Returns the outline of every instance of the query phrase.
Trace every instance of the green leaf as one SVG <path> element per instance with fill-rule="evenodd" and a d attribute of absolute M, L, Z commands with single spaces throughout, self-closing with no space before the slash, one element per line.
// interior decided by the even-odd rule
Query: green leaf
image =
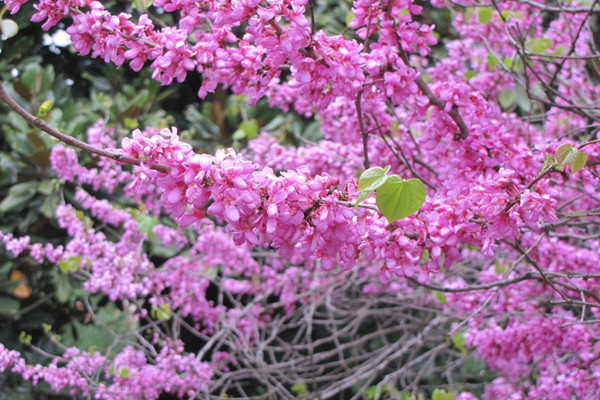
<path fill-rule="evenodd" d="M 507 109 L 509 108 L 514 104 L 515 100 L 515 94 L 514 90 L 508 89 L 503 89 L 498 92 L 498 100 L 503 109 Z"/>
<path fill-rule="evenodd" d="M 429 73 L 423 72 L 421 75 L 422 80 L 429 84 L 433 83 L 433 79 Z"/>
<path fill-rule="evenodd" d="M 59 205 L 61 201 L 61 195 L 57 193 L 52 194 L 47 196 L 44 200 L 39 210 L 45 216 L 50 220 L 54 218 L 56 214 L 56 210 Z"/>
<path fill-rule="evenodd" d="M 90 302 L 96 311 L 95 318 L 87 323 L 82 323 L 76 320 L 73 324 L 78 337 L 73 336 L 73 329 L 66 330 L 62 344 L 68 347 L 76 346 L 82 350 L 91 352 L 96 351 L 105 354 L 109 353 L 114 354 L 124 347 L 123 341 L 115 345 L 114 340 L 115 334 L 121 337 L 126 337 L 128 333 L 136 329 L 140 325 L 134 319 L 129 310 L 120 310 L 111 302 L 101 307 L 96 305 L 102 296 L 97 295 L 90 297 L 90 294 L 82 290 L 75 289 L 73 296 L 90 298 Z M 110 374 L 114 376 L 117 372 L 116 367 Z"/>
<path fill-rule="evenodd" d="M 149 238 L 153 240 L 156 239 L 156 235 L 154 234 L 153 229 L 159 222 L 157 218 L 153 216 L 149 215 L 139 215 L 135 217 L 135 218 L 138 223 L 138 229 L 143 233 Z"/>
<path fill-rule="evenodd" d="M 57 190 L 58 190 L 58 181 L 55 179 L 48 179 L 50 180 L 45 180 L 40 182 L 38 189 L 39 192 L 45 195 L 49 195 L 53 193 Z"/>
<path fill-rule="evenodd" d="M 381 387 L 375 386 L 371 386 L 366 389 L 365 393 L 367 397 L 367 399 L 372 400 L 377 396 L 379 397 L 384 394 L 385 394 L 389 391 L 390 387 L 389 385 L 382 385 Z"/>
<path fill-rule="evenodd" d="M 34 152 L 37 151 L 45 150 L 49 147 L 46 143 L 42 136 L 41 137 L 40 133 L 33 130 L 29 130 L 26 135 L 26 139 L 28 144 Z"/>
<path fill-rule="evenodd" d="M 4 199 L 0 204 L 0 213 L 4 213 L 12 211 L 17 211 L 22 209 L 36 193 L 38 185 L 38 182 L 33 181 L 31 182 L 26 182 L 14 185 L 10 189 L 7 195 Z"/>
<path fill-rule="evenodd" d="M 47 335 L 51 333 L 52 329 L 52 326 L 48 324 L 44 323 L 42 323 L 43 332 Z"/>
<path fill-rule="evenodd" d="M 534 53 L 543 53 L 550 48 L 553 44 L 553 40 L 548 38 L 534 38 L 526 41 L 525 46 L 526 51 Z"/>
<path fill-rule="evenodd" d="M 28 122 L 25 119 L 15 112 L 9 112 L 7 118 L 7 122 L 15 128 L 16 132 L 10 135 L 6 134 L 5 139 L 10 143 L 14 150 L 18 151 L 20 154 L 27 155 L 29 154 L 26 147 L 22 146 L 26 143 L 24 136 L 19 133 L 27 133 L 30 129 Z"/>
<path fill-rule="evenodd" d="M 94 75 L 88 72 L 84 72 L 81 76 L 85 79 L 89 81 L 97 90 L 102 91 L 108 92 L 112 89 L 112 85 L 109 79 L 105 77 L 98 75 Z"/>
<path fill-rule="evenodd" d="M 464 76 L 465 80 L 469 80 L 474 77 L 478 75 L 479 74 L 475 71 L 473 70 L 469 70 L 465 72 Z"/>
<path fill-rule="evenodd" d="M 132 4 L 135 9 L 144 11 L 145 10 L 151 5 L 152 5 L 153 1 L 151 0 L 133 0 L 133 2 Z"/>
<path fill-rule="evenodd" d="M 450 337 L 452 341 L 453 345 L 462 353 L 467 355 L 468 351 L 465 345 L 465 342 L 464 333 L 460 332 Z"/>
<path fill-rule="evenodd" d="M 123 124 L 125 128 L 132 130 L 133 130 L 139 127 L 139 123 L 137 119 L 135 118 L 125 117 L 123 120 Z"/>
<path fill-rule="evenodd" d="M 386 166 L 385 168 L 379 167 L 374 167 L 370 168 L 363 172 L 359 178 L 358 185 L 358 191 L 363 192 L 367 191 L 370 192 L 375 190 L 384 184 L 388 177 L 385 175 L 390 171 L 391 166 Z"/>
<path fill-rule="evenodd" d="M 583 168 L 584 168 L 587 162 L 588 156 L 589 155 L 585 152 L 581 151 L 578 150 L 571 165 L 571 172 L 573 173 L 577 172 Z"/>
<path fill-rule="evenodd" d="M 515 18 L 522 19 L 523 17 L 523 13 L 518 11 L 504 10 L 500 12 L 503 17 L 507 20 L 513 17 Z"/>
<path fill-rule="evenodd" d="M 379 210 L 390 222 L 406 217 L 416 212 L 421 207 L 425 200 L 426 194 L 425 188 L 423 182 L 416 178 L 405 180 L 396 175 L 388 176 L 387 181 L 380 187 L 376 191 L 376 203 Z"/>
<path fill-rule="evenodd" d="M 557 148 L 556 153 L 556 157 L 560 167 L 567 165 L 570 165 L 573 161 L 575 157 L 577 150 L 575 147 L 569 144 L 562 144 Z"/>
<path fill-rule="evenodd" d="M 415 137 L 419 137 L 423 135 L 425 132 L 411 125 L 409 128 L 409 129 L 411 136 Z"/>
<path fill-rule="evenodd" d="M 302 382 L 298 383 L 296 383 L 292 385 L 291 390 L 295 395 L 303 397 L 308 396 L 310 393 L 306 384 Z"/>
<path fill-rule="evenodd" d="M 571 165 L 571 172 L 574 173 L 580 170 L 585 166 L 587 162 L 588 154 L 584 152 L 579 150 L 572 145 L 568 144 L 563 144 L 557 148 L 556 153 L 556 158 L 558 162 L 558 167 L 562 167 L 567 165 Z"/>
<path fill-rule="evenodd" d="M 51 65 L 47 65 L 43 70 L 41 76 L 42 80 L 41 91 L 42 97 L 46 97 L 49 91 L 50 91 L 54 88 L 55 74 L 54 67 Z"/>
<path fill-rule="evenodd" d="M 20 307 L 20 301 L 11 297 L 5 296 L 0 296 L 0 315 L 9 315 L 14 314 L 18 312 Z"/>
<path fill-rule="evenodd" d="M 78 219 L 84 224 L 87 229 L 91 229 L 93 226 L 94 225 L 92 220 L 87 216 L 86 216 L 82 210 L 76 210 L 75 214 Z"/>
<path fill-rule="evenodd" d="M 466 21 L 470 20 L 474 13 L 474 7 L 467 7 L 464 13 L 464 20 Z"/>
<path fill-rule="evenodd" d="M 505 274 L 509 270 L 508 266 L 503 264 L 500 260 L 496 260 L 494 264 L 495 264 L 495 273 L 498 274 Z"/>
<path fill-rule="evenodd" d="M 445 390 L 439 389 L 435 389 L 432 394 L 431 400 L 454 400 L 456 396 L 453 392 L 448 392 Z"/>
<path fill-rule="evenodd" d="M 507 57 L 502 60 L 504 66 L 508 69 L 515 70 L 523 70 L 523 64 L 521 59 L 516 59 L 508 57 Z"/>
<path fill-rule="evenodd" d="M 153 305 L 151 311 L 151 316 L 157 320 L 166 321 L 170 319 L 171 319 L 173 313 L 168 304 L 164 304 L 159 307 Z"/>
<path fill-rule="evenodd" d="M 125 379 L 130 377 L 131 376 L 130 371 L 127 367 L 121 367 L 118 372 L 118 377 L 122 379 Z"/>
<path fill-rule="evenodd" d="M 238 141 L 243 140 L 246 136 L 245 132 L 241 129 L 237 129 L 232 135 L 232 139 Z"/>
<path fill-rule="evenodd" d="M 355 206 L 358 206 L 368 195 L 381 186 L 385 183 L 388 178 L 386 174 L 390 171 L 391 166 L 386 166 L 385 168 L 379 167 L 373 167 L 363 172 L 359 178 L 358 185 L 358 189 L 360 193 L 355 203 Z"/>
<path fill-rule="evenodd" d="M 13 88 L 16 93 L 25 100 L 30 101 L 33 99 L 33 94 L 30 89 L 29 87 L 23 80 L 19 79 L 15 79 L 13 82 Z"/>
<path fill-rule="evenodd" d="M 242 122 L 238 130 L 235 131 L 232 137 L 235 140 L 239 140 L 246 139 L 251 140 L 257 137 L 259 128 L 258 123 L 255 119 L 252 119 L 247 121 Z"/>
<path fill-rule="evenodd" d="M 21 331 L 19 335 L 19 342 L 25 344 L 30 344 L 32 341 L 32 336 L 24 331 Z"/>
<path fill-rule="evenodd" d="M 433 296 L 440 304 L 447 304 L 447 299 L 446 295 L 442 292 L 435 290 L 431 292 Z"/>
<path fill-rule="evenodd" d="M 538 175 L 543 173 L 547 170 L 556 166 L 557 161 L 555 157 L 550 155 L 546 155 L 543 164 L 538 173 Z"/>
<path fill-rule="evenodd" d="M 355 16 L 355 14 L 351 12 L 348 12 L 346 15 L 345 20 L 346 26 L 349 26 L 350 24 L 350 23 Z"/>
<path fill-rule="evenodd" d="M 42 118 L 46 117 L 51 110 L 54 104 L 54 99 L 49 99 L 51 100 L 44 101 L 39 107 L 37 112 L 37 116 L 38 118 Z"/>
<path fill-rule="evenodd" d="M 554 53 L 554 55 L 560 56 L 561 55 L 566 55 L 569 49 L 570 48 L 563 44 L 560 44 L 556 46 Z"/>
<path fill-rule="evenodd" d="M 488 67 L 491 70 L 493 70 L 499 65 L 499 61 L 497 57 L 492 54 L 488 54 L 486 58 L 487 59 Z"/>
<path fill-rule="evenodd" d="M 41 66 L 37 63 L 31 63 L 26 66 L 21 77 L 23 81 L 31 90 L 33 95 L 38 93 L 41 87 L 42 74 L 43 74 Z"/>
<path fill-rule="evenodd" d="M 58 265 L 59 269 L 62 274 L 67 274 L 71 272 L 75 272 L 79 270 L 81 267 L 81 263 L 82 257 L 80 256 L 72 256 L 72 257 L 60 261 Z"/>
<path fill-rule="evenodd" d="M 56 274 L 56 290 L 55 294 L 57 299 L 60 303 L 67 303 L 71 296 L 73 292 L 73 286 L 72 286 L 68 275 L 62 274 Z"/>
<path fill-rule="evenodd" d="M 477 14 L 479 23 L 483 24 L 487 24 L 491 21 L 493 14 L 493 8 L 488 6 L 484 7 L 478 7 L 477 10 Z"/>

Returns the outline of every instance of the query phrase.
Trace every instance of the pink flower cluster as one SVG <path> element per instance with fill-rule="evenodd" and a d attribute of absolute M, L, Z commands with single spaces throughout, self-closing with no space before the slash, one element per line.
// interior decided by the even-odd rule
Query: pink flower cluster
<path fill-rule="evenodd" d="M 96 168 L 86 168 L 80 165 L 77 155 L 73 149 L 62 145 L 57 145 L 52 148 L 50 156 L 50 162 L 52 167 L 57 173 L 59 177 L 68 181 L 91 185 L 96 190 L 103 189 L 111 193 L 120 183 L 129 181 L 130 174 L 114 163 L 106 159 L 99 159 Z M 114 130 L 105 126 L 105 121 L 100 120 L 87 130 L 88 143 L 97 147 L 109 150 L 116 148 L 116 143 L 112 137 L 114 134 Z"/>
<path fill-rule="evenodd" d="M 18 352 L 8 350 L 0 343 L 0 371 L 10 371 L 21 374 L 25 378 L 35 384 L 43 380 L 57 393 L 68 388 L 72 395 L 81 394 L 88 397 L 93 389 L 96 397 L 111 400 L 125 400 L 133 397 L 155 400 L 164 392 L 176 394 L 180 396 L 190 395 L 205 390 L 213 372 L 210 364 L 196 360 L 192 355 L 184 355 L 182 345 L 164 346 L 153 364 L 149 364 L 143 352 L 127 347 L 118 353 L 111 363 L 98 353 L 86 353 L 74 348 L 67 349 L 62 356 L 54 359 L 48 366 L 36 365 L 27 365 Z M 108 384 L 101 383 L 97 388 L 90 387 L 89 377 L 99 373 L 104 374 L 113 382 Z"/>
<path fill-rule="evenodd" d="M 341 180 L 347 180 L 357 175 L 362 168 L 362 154 L 353 144 L 349 145 L 333 141 L 322 140 L 318 144 L 299 147 L 286 147 L 278 143 L 276 139 L 264 131 L 247 145 L 252 161 L 263 167 L 269 167 L 276 171 L 296 170 L 301 167 L 308 167 L 312 176 L 326 173 L 336 176 Z"/>
<path fill-rule="evenodd" d="M 149 62 L 155 79 L 166 85 L 175 79 L 182 83 L 188 72 L 197 70 L 203 74 L 204 81 L 198 93 L 203 98 L 219 84 L 231 87 L 235 93 L 245 93 L 253 104 L 275 86 L 285 88 L 296 97 L 308 97 L 317 108 L 323 109 L 338 97 L 354 98 L 364 85 L 373 85 L 400 104 L 408 94 L 415 94 L 417 90 L 413 82 L 417 74 L 396 53 L 397 45 L 409 53 L 415 50 L 422 56 L 429 54 L 429 46 L 437 42 L 431 32 L 433 27 L 415 22 L 413 16 L 421 13 L 422 7 L 414 5 L 412 1 L 394 2 L 388 11 L 383 1 L 356 2 L 351 27 L 358 28 L 358 36 L 379 34 L 378 42 L 368 49 L 353 39 L 327 35 L 322 31 L 314 31 L 306 14 L 306 1 L 283 0 L 269 3 L 268 8 L 258 2 L 210 2 L 201 7 L 192 2 L 182 1 L 156 1 L 154 5 L 168 12 L 180 12 L 179 26 L 156 29 L 148 16 L 144 14 L 135 23 L 129 14 L 112 15 L 98 1 L 84 1 L 72 2 L 45 0 L 34 6 L 39 10 L 32 18 L 37 22 L 45 20 L 43 28 L 48 29 L 55 25 L 66 15 L 72 15 L 72 25 L 67 29 L 74 47 L 80 54 L 100 57 L 119 66 L 127 62 L 136 72 Z M 20 0 L 7 0 L 8 9 L 15 13 L 24 3 Z M 247 24 L 244 35 L 238 38 L 232 32 L 243 24 Z M 280 82 L 282 69 L 290 69 L 291 76 Z M 187 40 L 189 36 L 194 36 L 194 44 Z M 366 33 L 366 26 L 373 30 Z"/>
<path fill-rule="evenodd" d="M 130 347 L 123 349 L 115 358 L 111 367 L 114 382 L 108 385 L 101 384 L 96 393 L 97 397 L 115 400 L 124 400 L 133 398 L 156 399 L 164 392 L 173 393 L 181 397 L 188 395 L 193 396 L 195 392 L 205 390 L 212 375 L 210 364 L 198 361 L 190 354 L 184 355 L 182 346 L 176 345 L 170 346 L 166 345 L 156 357 L 155 364 L 149 364 L 144 352 Z"/>
<path fill-rule="evenodd" d="M 124 183 L 128 197 L 143 203 L 150 213 L 120 209 L 79 189 L 74 201 L 92 217 L 120 231 L 114 241 L 69 205 L 60 207 L 56 218 L 72 239 L 62 247 L 43 246 L 3 232 L 0 241 L 15 258 L 27 252 L 37 261 L 79 260 L 88 277 L 84 287 L 115 299 L 147 299 L 151 305 L 190 319 L 207 336 L 226 325 L 237 331 L 240 345 L 253 345 L 272 313 L 259 302 L 246 309 L 216 303 L 207 294 L 213 284 L 230 297 L 276 295 L 288 313 L 313 290 L 329 283 L 328 270 L 363 268 L 371 279 L 364 292 L 410 290 L 406 279 L 439 284 L 453 290 L 481 284 L 494 289 L 447 293 L 445 310 L 464 316 L 467 344 L 498 376 L 485 390 L 483 399 L 598 398 L 598 324 L 585 318 L 600 318 L 598 267 L 600 263 L 598 146 L 591 132 L 598 127 L 594 110 L 600 91 L 580 56 L 592 57 L 593 31 L 587 26 L 589 13 L 576 10 L 586 4 L 569 3 L 567 12 L 546 13 L 550 4 L 508 1 L 487 5 L 465 0 L 453 7 L 455 37 L 442 42 L 449 56 L 437 61 L 430 48 L 437 43 L 431 25 L 416 22 L 424 8 L 408 0 L 355 0 L 348 35 L 329 35 L 311 23 L 308 0 L 216 1 L 157 0 L 153 6 L 178 14 L 177 25 L 157 28 L 148 16 L 113 15 L 97 1 L 40 0 L 33 18 L 48 29 L 69 14 L 73 21 L 67 29 L 77 52 L 138 70 L 148 66 L 161 84 L 184 81 L 192 70 L 203 74 L 198 96 L 205 97 L 220 84 L 253 103 L 266 96 L 271 106 L 318 119 L 325 139 L 318 144 L 286 148 L 263 132 L 243 154 L 221 149 L 215 155 L 199 154 L 180 140 L 175 129 L 136 131 L 122 142 L 123 152 L 142 161 L 132 174 L 105 160 L 92 170 L 79 165 L 75 151 L 55 145 L 50 159 L 60 178 L 111 192 Z M 11 369 L 30 379 L 45 379 L 55 388 L 73 387 L 87 394 L 87 383 L 69 363 L 79 363 L 85 371 L 115 366 L 96 394 L 111 399 L 138 397 L 157 398 L 162 390 L 182 396 L 204 390 L 213 372 L 208 365 L 185 353 L 178 344 L 167 343 L 154 356 L 128 346 L 111 361 L 70 352 L 48 367 L 27 367 L 17 354 L 0 347 L 0 369 Z M 377 211 L 373 194 L 359 208 L 352 205 L 358 196 L 356 177 L 366 159 L 404 178 L 418 177 L 428 182 L 428 197 L 418 213 L 398 221 L 388 221 Z M 562 143 L 571 143 L 590 155 L 587 168 L 576 174 L 572 168 L 541 170 L 545 159 L 551 160 Z M 100 121 L 88 133 L 89 141 L 100 148 L 116 148 L 109 129 Z M 148 242 L 182 250 L 157 267 L 144 247 Z M 163 210 L 185 231 L 158 222 Z M 25 1 L 6 0 L 7 9 L 16 13 Z M 140 217 L 155 223 L 151 230 L 141 228 Z M 168 174 L 153 170 L 154 163 L 169 167 Z M 505 285 L 501 282 L 529 276 L 533 278 Z M 463 392 L 458 399 L 472 400 L 475 396 Z M 537 101 L 523 102 L 521 91 Z"/>

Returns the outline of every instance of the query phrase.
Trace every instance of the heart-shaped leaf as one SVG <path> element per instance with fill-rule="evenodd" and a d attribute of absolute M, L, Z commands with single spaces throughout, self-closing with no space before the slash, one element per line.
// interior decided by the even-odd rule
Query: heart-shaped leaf
<path fill-rule="evenodd" d="M 390 171 L 391 166 L 386 166 L 385 168 L 379 167 L 373 167 L 368 169 L 362 173 L 359 179 L 358 184 L 358 191 L 362 192 L 365 191 L 371 191 L 375 190 L 379 187 L 384 184 L 387 178 L 386 174 Z"/>
<path fill-rule="evenodd" d="M 575 157 L 577 150 L 575 147 L 569 144 L 563 144 L 557 148 L 556 153 L 556 157 L 560 167 L 571 164 Z"/>
<path fill-rule="evenodd" d="M 566 165 L 571 165 L 571 172 L 574 173 L 584 168 L 587 162 L 588 156 L 586 152 L 578 150 L 575 146 L 568 144 L 563 144 L 557 148 L 556 153 L 556 157 L 559 167 L 562 167 Z"/>
<path fill-rule="evenodd" d="M 586 152 L 581 151 L 577 151 L 571 165 L 571 169 L 572 173 L 574 173 L 580 170 L 585 167 L 586 163 L 587 163 L 588 155 Z"/>
<path fill-rule="evenodd" d="M 396 175 L 388 176 L 388 178 L 385 183 L 376 190 L 376 200 L 377 206 L 381 213 L 391 222 L 408 216 L 414 213 L 421 207 L 425 200 L 426 193 L 424 183 L 416 178 L 405 180 Z"/>
<path fill-rule="evenodd" d="M 358 184 L 358 191 L 360 192 L 359 196 L 356 201 L 355 205 L 357 206 L 372 192 L 381 186 L 385 183 L 388 177 L 386 174 L 390 171 L 391 166 L 387 166 L 383 168 L 381 167 L 373 167 L 368 169 L 362 173 L 359 179 Z"/>

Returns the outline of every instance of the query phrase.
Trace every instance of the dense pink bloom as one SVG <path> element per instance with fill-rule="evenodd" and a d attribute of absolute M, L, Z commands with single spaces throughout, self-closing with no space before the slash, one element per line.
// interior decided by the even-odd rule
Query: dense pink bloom
<path fill-rule="evenodd" d="M 587 323 L 587 317 L 600 318 L 598 303 L 600 252 L 598 236 L 598 146 L 590 125 L 600 92 L 585 63 L 572 56 L 589 56 L 594 33 L 587 25 L 588 12 L 554 13 L 548 20 L 539 3 L 501 2 L 494 6 L 459 0 L 451 22 L 457 36 L 441 42 L 449 56 L 438 60 L 433 26 L 419 21 L 424 8 L 410 0 L 354 0 L 347 32 L 332 34 L 312 26 L 308 0 L 154 1 L 162 13 L 176 12 L 177 26 L 156 27 L 148 15 L 111 14 L 99 1 L 39 0 L 32 18 L 47 30 L 69 15 L 68 32 L 76 52 L 139 71 L 146 66 L 161 85 L 184 81 L 191 72 L 203 75 L 198 94 L 202 99 L 221 86 L 245 97 L 251 105 L 266 97 L 270 106 L 315 120 L 325 140 L 309 144 L 294 130 L 296 146 L 285 147 L 265 131 L 249 143 L 244 153 L 221 149 L 213 155 L 197 153 L 180 139 L 175 128 L 137 130 L 122 140 L 120 151 L 141 161 L 130 173 L 117 164 L 103 159 L 92 167 L 80 165 L 74 149 L 55 145 L 49 159 L 59 178 L 79 185 L 72 203 L 58 206 L 56 220 L 70 238 L 60 247 L 0 232 L 0 243 L 12 257 L 31 257 L 37 262 L 73 262 L 85 289 L 130 304 L 147 303 L 152 311 L 137 309 L 136 319 L 158 324 L 173 317 L 189 319 L 201 335 L 211 335 L 224 327 L 236 332 L 236 346 L 252 346 L 261 339 L 260 331 L 274 316 L 265 299 L 244 309 L 215 302 L 210 289 L 217 284 L 222 296 L 233 298 L 275 296 L 286 314 L 344 271 L 361 271 L 366 295 L 413 290 L 413 282 L 438 284 L 451 290 L 440 309 L 464 319 L 466 346 L 499 376 L 486 385 L 483 399 L 595 398 L 599 397 L 598 323 Z M 207 389 L 216 368 L 227 368 L 228 354 L 216 351 L 213 365 L 184 351 L 182 343 L 158 335 L 140 347 L 128 346 L 109 357 L 70 349 L 47 365 L 27 365 L 18 353 L 0 347 L 0 371 L 10 370 L 35 383 L 44 379 L 51 387 L 113 400 L 136 398 L 156 399 L 164 392 L 190 397 Z M 368 195 L 361 207 L 352 207 L 359 195 L 357 178 L 368 158 L 373 166 L 390 166 L 390 172 L 407 179 L 417 177 L 428 183 L 427 198 L 418 213 L 390 222 L 377 210 L 376 194 Z M 562 144 L 570 144 L 590 155 L 587 168 L 573 174 L 574 167 L 542 169 Z M 88 143 L 115 151 L 118 145 L 113 131 L 101 120 L 88 130 Z M 111 193 L 122 187 L 135 206 L 120 208 L 91 194 L 87 185 Z M 530 95 L 549 97 L 547 107 L 523 103 L 518 91 L 528 89 Z M 16 13 L 25 1 L 7 0 L 7 10 Z M 522 59 L 522 51 L 533 53 L 539 38 L 547 49 Z M 155 266 L 153 251 L 164 251 L 166 261 Z M 515 32 L 522 33 L 524 49 L 517 49 Z M 464 392 L 457 399 L 474 400 L 474 395 Z M 529 277 L 504 286 L 501 282 Z M 479 290 L 459 291 L 475 284 Z"/>

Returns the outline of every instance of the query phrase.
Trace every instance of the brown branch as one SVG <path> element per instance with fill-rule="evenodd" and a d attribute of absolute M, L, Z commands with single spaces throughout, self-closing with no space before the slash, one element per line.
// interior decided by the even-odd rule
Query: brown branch
<path fill-rule="evenodd" d="M 309 0 L 308 2 L 308 6 L 311 19 L 311 39 L 314 34 L 315 34 L 316 30 L 316 25 L 314 11 L 315 6 L 314 1 L 315 0 Z"/>
<path fill-rule="evenodd" d="M 572 41 L 571 46 L 569 50 L 566 54 L 570 54 L 574 52 L 576 47 L 577 42 L 580 36 L 584 26 L 585 26 L 595 7 L 599 0 L 595 0 L 592 4 L 587 14 L 584 19 L 581 23 Z M 553 84 L 562 70 L 567 60 L 566 58 L 561 61 L 559 65 L 554 72 L 554 73 L 548 84 L 551 88 Z"/>
<path fill-rule="evenodd" d="M 109 158 L 118 162 L 139 166 L 142 162 L 142 160 L 124 154 L 119 152 L 99 148 L 65 134 L 47 125 L 45 121 L 36 117 L 23 108 L 13 99 L 9 95 L 6 91 L 1 81 L 0 83 L 0 100 L 4 101 L 9 107 L 23 117 L 32 127 L 40 129 L 64 143 L 90 153 Z M 169 166 L 161 164 L 153 164 L 150 168 L 163 173 L 168 173 L 171 169 Z"/>
<path fill-rule="evenodd" d="M 522 3 L 527 4 L 534 7 L 539 9 L 545 12 L 568 13 L 576 14 L 579 13 L 600 13 L 600 9 L 596 8 L 582 7 L 574 7 L 548 6 L 544 4 L 537 2 L 529 0 L 521 0 L 518 2 Z"/>
<path fill-rule="evenodd" d="M 547 283 L 557 293 L 563 298 L 563 300 L 569 303 L 573 301 L 568 296 L 558 289 L 554 282 L 550 279 L 548 277 L 543 270 L 533 258 L 529 255 L 529 251 L 525 251 L 518 242 L 513 243 L 509 241 L 505 240 L 503 241 L 522 254 L 529 263 L 531 265 L 537 270 L 543 279 L 543 282 Z"/>
<path fill-rule="evenodd" d="M 434 105 L 440 109 L 445 111 L 446 103 L 434 94 L 422 77 L 419 75 L 415 80 L 415 82 L 421 91 L 430 101 Z M 459 112 L 457 106 L 453 105 L 448 114 L 456 124 L 458 127 L 460 132 L 455 134 L 455 140 L 467 139 L 469 131 L 467 126 Z M 400 56 L 406 65 L 410 67 L 410 62 L 407 53 L 400 47 L 398 47 Z"/>
<path fill-rule="evenodd" d="M 415 279 L 410 277 L 405 278 L 416 285 L 426 288 L 426 289 L 449 293 L 457 293 L 475 291 L 492 289 L 492 288 L 508 286 L 522 281 L 531 280 L 543 280 L 542 275 L 537 275 L 531 272 L 525 274 L 515 278 L 492 282 L 487 284 L 478 285 L 474 285 L 458 288 L 451 288 L 422 283 Z"/>
<path fill-rule="evenodd" d="M 402 162 L 410 171 L 413 176 L 419 179 L 425 183 L 429 187 L 436 192 L 437 190 L 436 186 L 431 183 L 417 172 L 416 171 L 409 162 L 404 153 L 401 146 L 400 147 L 390 134 L 387 134 L 391 141 L 395 144 L 398 151 L 390 144 L 386 138 L 386 134 L 382 131 L 381 126 L 377 123 L 376 123 L 382 139 L 388 148 L 398 160 Z"/>
<path fill-rule="evenodd" d="M 348 207 L 358 207 L 380 212 L 378 208 L 374 205 L 368 204 L 360 204 L 356 205 L 355 202 L 345 201 L 339 200 L 335 200 L 335 203 L 341 205 Z"/>
<path fill-rule="evenodd" d="M 550 173 L 554 171 L 559 172 L 554 169 L 559 163 L 554 163 L 546 169 L 534 177 L 530 183 L 526 186 L 526 190 L 531 190 L 541 179 L 545 177 Z M 519 197 L 510 200 L 507 203 L 504 210 L 507 214 L 513 206 L 519 203 Z"/>
<path fill-rule="evenodd" d="M 597 143 L 600 143 L 600 139 L 594 139 L 596 140 L 591 140 L 576 147 L 580 150 L 586 146 Z"/>
<path fill-rule="evenodd" d="M 363 117 L 361 104 L 361 100 L 363 92 L 361 89 L 357 94 L 355 102 L 356 107 L 359 126 L 361 132 L 362 138 L 364 158 L 364 164 L 365 170 L 369 169 L 370 165 L 368 153 L 368 134 L 365 129 Z"/>
<path fill-rule="evenodd" d="M 460 133 L 455 134 L 455 139 L 459 140 L 461 139 L 465 139 L 469 134 L 468 128 L 465 123 L 460 114 L 456 105 L 453 105 L 448 114 L 458 126 Z M 429 88 L 426 82 L 419 76 L 415 80 L 415 82 L 421 91 L 429 98 L 430 102 L 443 111 L 445 109 L 446 103 L 437 97 Z"/>

